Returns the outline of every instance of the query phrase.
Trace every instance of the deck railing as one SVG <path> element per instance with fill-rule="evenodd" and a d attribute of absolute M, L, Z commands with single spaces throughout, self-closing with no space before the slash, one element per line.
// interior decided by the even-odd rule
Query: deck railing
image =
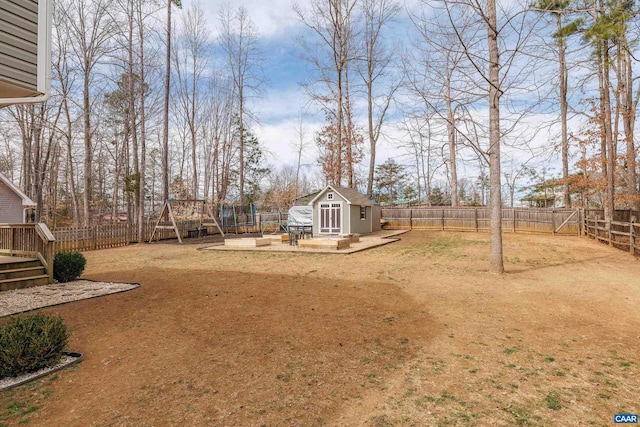
<path fill-rule="evenodd" d="M 11 256 L 31 257 L 39 259 L 45 268 L 49 277 L 49 282 L 53 283 L 53 268 L 54 246 L 55 238 L 45 223 L 38 223 L 36 224 L 0 224 L 0 254 Z"/>

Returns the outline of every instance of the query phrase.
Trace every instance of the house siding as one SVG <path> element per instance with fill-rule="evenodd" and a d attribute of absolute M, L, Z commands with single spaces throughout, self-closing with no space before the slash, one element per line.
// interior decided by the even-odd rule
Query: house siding
<path fill-rule="evenodd" d="M 4 183 L 0 181 L 0 223 L 24 223 L 24 209 L 22 203 L 22 199 L 11 189 Z"/>
<path fill-rule="evenodd" d="M 0 0 L 0 83 L 16 86 L 31 92 L 38 92 L 38 0 Z"/>

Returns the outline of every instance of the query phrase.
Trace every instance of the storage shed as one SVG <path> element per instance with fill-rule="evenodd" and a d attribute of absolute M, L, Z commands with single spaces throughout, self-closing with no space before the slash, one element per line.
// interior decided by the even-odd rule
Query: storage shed
<path fill-rule="evenodd" d="M 313 210 L 313 234 L 365 234 L 380 230 L 380 208 L 358 191 L 354 189 L 329 185 L 317 194 L 315 198 L 309 203 Z"/>
<path fill-rule="evenodd" d="M 0 173 L 0 223 L 11 224 L 25 223 L 28 222 L 28 211 L 36 206 L 34 202 L 14 185 L 7 177 Z"/>

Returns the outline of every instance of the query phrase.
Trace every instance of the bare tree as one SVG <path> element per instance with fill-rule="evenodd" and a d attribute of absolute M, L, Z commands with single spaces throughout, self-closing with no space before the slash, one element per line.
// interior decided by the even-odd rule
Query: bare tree
<path fill-rule="evenodd" d="M 568 86 L 567 47 L 568 37 L 578 29 L 575 23 L 566 23 L 564 16 L 570 13 L 569 4 L 569 0 L 542 0 L 535 6 L 542 11 L 552 14 L 555 22 L 556 30 L 553 36 L 556 42 L 557 48 L 557 56 L 559 71 L 559 86 L 558 99 L 560 106 L 561 140 L 561 146 L 563 189 L 563 199 L 565 207 L 571 207 L 571 201 L 569 187 L 569 153 L 568 130 Z"/>
<path fill-rule="evenodd" d="M 167 16 L 166 39 L 166 49 L 164 87 L 163 121 L 162 144 L 162 175 L 163 197 L 165 201 L 169 199 L 169 182 L 170 178 L 169 173 L 169 111 L 170 100 L 171 78 L 171 61 L 172 25 L 172 5 L 175 4 L 178 8 L 182 7 L 182 0 L 167 0 Z"/>
<path fill-rule="evenodd" d="M 93 96 L 96 92 L 95 76 L 94 72 L 95 68 L 113 49 L 111 39 L 114 32 L 114 26 L 109 13 L 110 2 L 106 0 L 94 0 L 90 2 L 86 0 L 67 0 L 59 5 L 61 12 L 65 17 L 63 24 L 64 31 L 68 32 L 74 57 L 75 66 L 79 69 L 82 77 L 82 112 L 84 151 L 84 165 L 83 222 L 85 226 L 91 222 L 92 184 L 92 166 L 94 143 L 93 139 L 94 133 L 92 118 L 93 101 L 99 98 Z"/>
<path fill-rule="evenodd" d="M 72 219 L 75 224 L 79 224 L 80 212 L 77 194 L 74 160 L 74 125 L 77 119 L 72 111 L 71 103 L 75 85 L 75 80 L 70 69 L 71 65 L 69 56 L 70 52 L 70 40 L 68 32 L 62 31 L 65 15 L 60 12 L 60 8 L 55 8 L 54 13 L 54 28 L 59 29 L 54 33 L 53 48 L 53 75 L 59 84 L 55 87 L 59 93 L 63 117 L 62 122 L 58 131 L 62 133 L 62 138 L 65 144 L 65 176 L 67 203 L 71 203 L 70 210 Z"/>
<path fill-rule="evenodd" d="M 16 105 L 10 109 L 19 128 L 23 147 L 23 162 L 22 173 L 24 177 L 21 181 L 25 184 L 26 193 L 33 198 L 36 203 L 35 219 L 38 223 L 43 220 L 45 181 L 50 172 L 58 143 L 56 128 L 62 111 L 61 105 L 55 99 L 37 104 Z"/>
<path fill-rule="evenodd" d="M 226 200 L 231 178 L 231 165 L 233 154 L 231 132 L 235 108 L 235 100 L 232 79 L 224 73 L 214 72 L 208 79 L 208 83 L 204 85 L 207 95 L 203 108 L 203 115 L 204 119 L 202 125 L 204 140 L 208 142 L 205 146 L 207 165 L 205 169 L 205 198 L 209 198 L 209 186 L 211 190 L 211 199 L 216 203 L 220 203 Z"/>
<path fill-rule="evenodd" d="M 335 152 L 338 153 L 335 163 L 335 170 L 331 183 L 340 186 L 343 178 L 343 158 L 345 150 L 345 133 L 343 129 L 346 123 L 352 121 L 351 117 L 345 118 L 346 90 L 349 62 L 353 60 L 354 26 L 354 16 L 356 12 L 357 0 L 312 0 L 305 5 L 308 10 L 298 4 L 294 4 L 294 9 L 300 21 L 311 30 L 317 41 L 299 40 L 305 52 L 305 59 L 311 63 L 316 68 L 318 76 L 317 80 L 306 83 L 305 87 L 311 99 L 320 106 L 335 125 Z"/>
<path fill-rule="evenodd" d="M 296 131 L 297 132 L 298 140 L 295 145 L 296 155 L 295 184 L 296 189 L 294 197 L 300 196 L 300 183 L 303 154 L 308 144 L 306 140 L 306 131 L 304 127 L 303 118 L 303 114 L 302 109 L 299 116 L 298 125 Z"/>
<path fill-rule="evenodd" d="M 405 143 L 400 146 L 405 148 L 415 163 L 417 190 L 419 203 L 423 200 L 430 207 L 431 201 L 430 195 L 433 184 L 434 177 L 444 165 L 444 162 L 438 160 L 439 142 L 435 139 L 434 120 L 435 113 L 432 111 L 426 111 L 418 115 L 405 112 L 402 125 L 402 129 L 406 134 Z"/>
<path fill-rule="evenodd" d="M 394 55 L 392 50 L 385 46 L 384 30 L 398 14 L 400 10 L 399 4 L 393 0 L 362 0 L 361 5 L 364 22 L 364 29 L 362 33 L 363 43 L 363 54 L 358 69 L 366 87 L 367 109 L 367 125 L 369 145 L 369 165 L 367 181 L 367 197 L 372 197 L 376 156 L 376 149 L 394 94 L 403 82 L 398 76 L 389 75 L 389 71 L 393 64 Z"/>
<path fill-rule="evenodd" d="M 247 11 L 244 7 L 240 7 L 233 13 L 228 5 L 220 12 L 221 36 L 222 47 L 225 52 L 235 89 L 239 135 L 239 144 L 238 148 L 239 158 L 239 197 L 241 205 L 244 205 L 244 188 L 245 180 L 244 161 L 245 130 L 246 126 L 245 122 L 248 115 L 247 101 L 250 96 L 259 92 L 260 85 L 263 81 L 259 73 L 259 68 L 262 61 L 261 53 L 258 46 L 258 38 L 257 33 Z"/>
<path fill-rule="evenodd" d="M 203 103 L 205 94 L 200 89 L 204 73 L 208 67 L 206 52 L 209 34 L 203 10 L 197 2 L 183 14 L 182 27 L 178 40 L 178 47 L 174 56 L 177 81 L 177 96 L 180 107 L 180 113 L 185 119 L 191 154 L 192 188 L 192 198 L 197 199 L 199 191 L 198 158 L 198 146 L 199 132 L 201 128 Z"/>
<path fill-rule="evenodd" d="M 477 79 L 464 51 L 464 46 L 460 39 L 467 40 L 477 30 L 477 26 L 473 25 L 473 15 L 468 8 L 456 7 L 444 11 L 437 9 L 419 14 L 414 13 L 410 16 L 418 35 L 412 51 L 405 54 L 404 65 L 407 87 L 413 97 L 418 99 L 435 112 L 435 117 L 446 124 L 446 136 L 448 155 L 442 160 L 446 163 L 451 190 L 451 206 L 458 206 L 458 153 L 460 149 L 458 142 L 460 134 L 475 150 L 479 149 L 479 142 L 464 133 L 465 128 L 460 122 L 467 108 L 478 101 L 482 95 L 477 86 Z M 455 28 L 450 21 L 456 22 Z"/>
<path fill-rule="evenodd" d="M 535 55 L 522 56 L 532 46 L 528 46 L 536 25 L 525 7 L 517 4 L 501 5 L 499 15 L 496 0 L 489 0 L 483 4 L 470 0 L 441 3 L 447 12 L 449 23 L 463 49 L 464 54 L 480 83 L 479 88 L 484 88 L 487 98 L 489 142 L 487 152 L 489 159 L 490 205 L 490 271 L 497 273 L 504 273 L 502 235 L 501 149 L 509 132 L 522 124 L 522 119 L 537 106 L 537 98 L 531 95 L 536 87 L 530 81 L 530 67 L 534 66 Z M 511 89 L 515 89 L 513 97 L 525 90 L 531 100 L 517 99 L 518 102 L 526 106 L 506 115 L 506 121 L 502 117 L 501 100 Z M 459 7 L 476 18 L 463 23 L 472 26 L 472 31 L 462 31 L 457 20 Z M 481 37 L 483 31 L 487 36 Z"/>

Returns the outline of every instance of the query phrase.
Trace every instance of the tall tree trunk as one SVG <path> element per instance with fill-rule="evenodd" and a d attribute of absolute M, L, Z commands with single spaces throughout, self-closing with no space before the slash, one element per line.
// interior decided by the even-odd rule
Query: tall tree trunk
<path fill-rule="evenodd" d="M 140 174 L 138 145 L 136 103 L 136 82 L 140 85 L 142 84 L 134 69 L 134 41 L 133 37 L 134 31 L 134 22 L 135 12 L 133 0 L 131 0 L 129 14 L 128 18 L 129 22 L 128 53 L 128 71 L 129 75 L 128 90 L 128 125 L 130 126 L 131 148 L 133 156 L 133 189 L 134 193 L 133 214 L 129 212 L 129 220 L 135 222 L 140 199 L 140 191 L 139 180 Z M 130 174 L 129 170 L 126 174 Z"/>
<path fill-rule="evenodd" d="M 495 273 L 504 273 L 502 235 L 502 209 L 500 164 L 501 160 L 500 151 L 501 140 L 500 121 L 500 102 L 499 58 L 496 4 L 496 0 L 487 0 L 487 22 L 489 57 L 489 132 L 490 146 L 489 150 L 490 164 L 490 270 Z"/>
<path fill-rule="evenodd" d="M 83 209 L 83 225 L 87 228 L 91 223 L 92 186 L 92 156 L 93 151 L 92 140 L 91 115 L 90 90 L 90 73 L 91 65 L 87 60 L 84 67 L 83 86 L 83 110 L 84 156 L 84 170 Z"/>
<path fill-rule="evenodd" d="M 565 38 L 562 34 L 562 18 L 561 13 L 556 13 L 558 53 L 559 65 L 559 74 L 560 80 L 559 95 L 561 119 L 561 146 L 563 189 L 563 195 L 564 207 L 571 208 L 571 203 L 569 183 L 568 138 L 567 120 L 568 108 L 567 94 L 568 86 L 568 72 L 566 62 L 566 42 Z"/>
<path fill-rule="evenodd" d="M 368 127 L 369 141 L 370 153 L 368 174 L 367 183 L 367 190 L 366 194 L 367 198 L 371 199 L 373 195 L 373 187 L 376 156 L 376 150 L 377 142 L 374 136 L 373 109 L 373 102 L 372 83 L 367 81 L 367 99 L 368 121 Z"/>
<path fill-rule="evenodd" d="M 347 181 L 347 188 L 354 188 L 354 147 L 355 141 L 354 134 L 353 117 L 352 113 L 349 83 L 349 64 L 345 68 L 345 109 L 344 107 L 346 123 L 344 125 L 344 132 L 345 136 L 344 140 Z"/>
<path fill-rule="evenodd" d="M 638 192 L 636 167 L 637 169 L 636 152 L 634 138 L 634 132 L 635 124 L 637 99 L 635 102 L 633 92 L 634 78 L 631 58 L 627 50 L 629 47 L 625 33 L 621 41 L 622 48 L 620 52 L 622 59 L 620 70 L 621 75 L 618 79 L 623 83 L 622 94 L 623 110 L 622 117 L 626 146 L 626 170 L 627 192 L 629 199 L 629 203 L 632 209 L 640 209 L 640 198 Z M 640 84 L 638 96 L 640 96 Z"/>
<path fill-rule="evenodd" d="M 140 76 L 138 88 L 138 100 L 140 104 L 139 110 L 140 112 L 140 158 L 139 181 L 139 205 L 137 211 L 137 223 L 138 227 L 137 232 L 139 244 L 145 242 L 144 223 L 144 219 L 146 192 L 145 188 L 146 184 L 146 119 L 145 96 L 145 86 L 146 82 L 144 40 L 144 23 L 142 15 L 142 2 L 138 2 L 137 6 L 139 38 L 139 58 Z"/>
<path fill-rule="evenodd" d="M 242 86 L 240 86 L 238 95 L 239 117 L 239 189 L 239 201 L 241 208 L 240 214 L 243 215 L 244 199 L 244 187 L 245 179 L 244 156 L 245 141 L 244 118 L 244 95 Z"/>
<path fill-rule="evenodd" d="M 169 200 L 169 158 L 168 154 L 169 148 L 169 110 L 170 92 L 171 70 L 171 39 L 172 29 L 171 16 L 173 0 L 167 0 L 167 21 L 166 42 L 165 75 L 164 87 L 163 122 L 162 147 L 162 175 L 163 197 L 163 201 Z"/>
<path fill-rule="evenodd" d="M 603 144 L 605 149 L 603 154 L 606 164 L 606 170 L 605 174 L 606 180 L 606 190 L 604 212 L 607 223 L 607 228 L 611 229 L 611 222 L 614 218 L 615 196 L 615 171 L 616 151 L 614 147 L 612 124 L 611 104 L 609 87 L 610 79 L 610 72 L 609 41 L 605 39 L 601 43 L 601 51 L 598 57 L 601 61 L 599 68 L 601 70 L 600 87 L 600 91 L 602 134 Z"/>
<path fill-rule="evenodd" d="M 448 141 L 449 147 L 449 155 L 451 187 L 451 206 L 456 207 L 458 204 L 457 167 L 456 162 L 456 128 L 454 110 L 452 105 L 451 86 L 451 82 L 449 78 L 445 83 L 446 96 L 447 118 Z"/>

